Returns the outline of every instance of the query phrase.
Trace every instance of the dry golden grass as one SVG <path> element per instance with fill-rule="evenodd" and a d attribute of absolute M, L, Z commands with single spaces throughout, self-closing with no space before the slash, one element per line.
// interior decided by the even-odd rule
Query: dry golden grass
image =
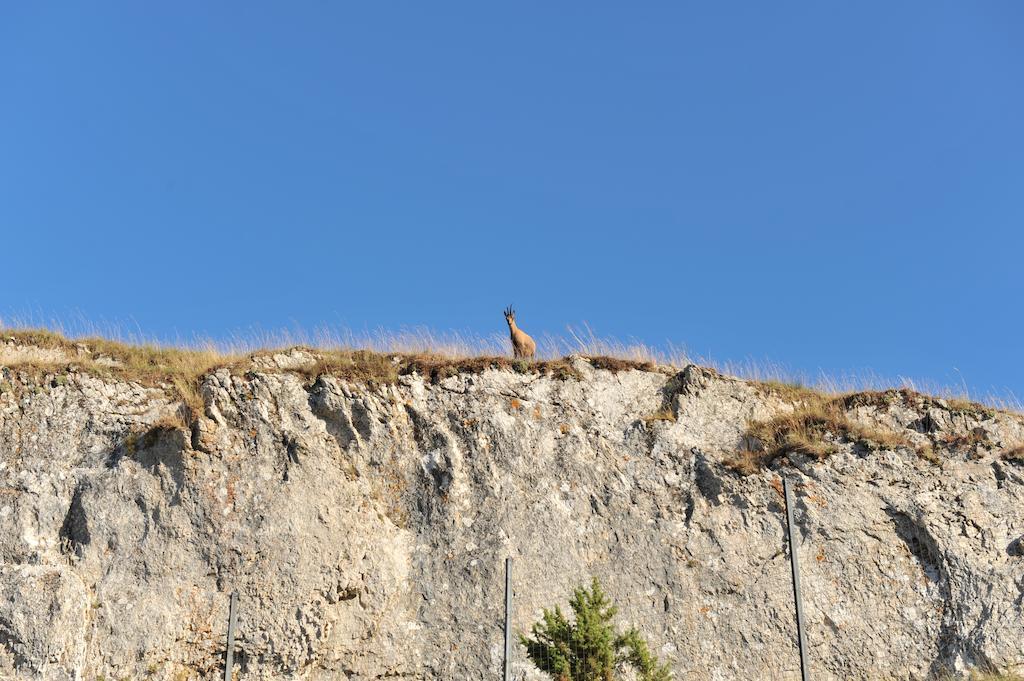
<path fill-rule="evenodd" d="M 964 398 L 940 398 L 918 392 L 909 388 L 891 388 L 886 390 L 872 390 L 849 393 L 842 396 L 845 404 L 848 408 L 863 406 L 882 407 L 902 403 L 920 410 L 932 407 L 943 407 L 955 413 L 967 414 L 982 418 L 990 418 L 994 416 L 997 410 L 990 406 Z"/>
<path fill-rule="evenodd" d="M 867 371 L 835 375 L 822 373 L 810 375 L 792 371 L 781 365 L 767 361 L 749 361 L 738 363 L 720 363 L 703 357 L 695 363 L 716 367 L 722 373 L 747 380 L 766 393 L 772 393 L 790 400 L 796 400 L 808 394 L 824 394 L 834 396 L 844 396 L 875 406 L 881 406 L 883 402 L 905 399 L 909 405 L 928 406 L 939 404 L 953 411 L 981 415 L 993 415 L 997 412 L 1024 413 L 1024 402 L 1010 390 L 970 396 L 963 384 L 954 386 L 928 381 L 917 381 L 904 377 L 886 377 Z"/>
<path fill-rule="evenodd" d="M 671 406 L 666 405 L 655 412 L 643 418 L 642 420 L 649 423 L 658 421 L 675 422 L 677 417 Z"/>
<path fill-rule="evenodd" d="M 354 382 L 373 384 L 390 384 L 395 382 L 399 375 L 398 367 L 390 357 L 373 352 L 362 350 L 335 350 L 319 352 L 317 361 L 313 364 L 296 369 L 296 373 L 300 373 L 311 379 L 324 375 L 333 375 Z"/>
<path fill-rule="evenodd" d="M 977 412 L 981 412 L 985 414 L 992 415 L 996 410 L 991 407 L 976 401 L 967 398 L 959 397 L 946 398 L 945 401 L 950 409 L 955 412 L 964 412 L 968 413 Z"/>
<path fill-rule="evenodd" d="M 1007 461 L 1024 464 L 1024 444 L 1020 444 L 1009 448 L 1002 452 L 1001 458 Z"/>
<path fill-rule="evenodd" d="M 552 376 L 559 379 L 578 379 L 583 377 L 578 370 L 566 359 L 531 361 L 498 356 L 484 357 L 454 358 L 428 354 L 421 354 L 401 358 L 400 374 L 417 373 L 435 382 L 456 375 L 466 373 L 479 373 L 491 369 L 510 371 L 523 374 L 534 373 Z"/>
<path fill-rule="evenodd" d="M 577 379 L 582 376 L 570 361 L 557 353 L 571 353 L 585 357 L 594 368 L 615 371 L 678 371 L 691 362 L 685 353 L 670 347 L 667 352 L 658 352 L 637 342 L 625 343 L 599 338 L 588 328 L 569 331 L 568 338 L 547 337 L 541 340 L 537 362 L 508 358 L 508 341 L 502 333 L 489 338 L 460 334 L 438 334 L 425 328 L 359 335 L 320 329 L 312 335 L 300 332 L 254 335 L 218 343 L 203 341 L 170 345 L 129 336 L 126 343 L 93 334 L 74 338 L 45 329 L 0 327 L 0 361 L 6 366 L 41 375 L 52 375 L 54 384 L 60 385 L 71 371 L 136 382 L 168 390 L 188 408 L 182 419 L 191 420 L 205 409 L 199 387 L 204 376 L 222 366 L 240 373 L 253 369 L 253 359 L 279 348 L 303 346 L 317 359 L 312 364 L 293 370 L 312 379 L 325 374 L 367 384 L 393 384 L 400 376 L 416 373 L 434 382 L 462 373 L 477 373 L 490 369 L 546 375 L 561 379 Z M 869 430 L 852 422 L 844 412 L 859 405 L 881 406 L 901 399 L 911 406 L 929 406 L 937 401 L 909 387 L 849 392 L 849 386 L 885 382 L 875 377 L 832 379 L 824 376 L 812 381 L 792 378 L 776 365 L 751 363 L 720 366 L 721 372 L 752 380 L 759 390 L 799 405 L 793 414 L 752 426 L 750 434 L 765 450 L 735 455 L 737 469 L 749 470 L 755 458 L 763 466 L 788 453 L 800 451 L 818 457 L 829 456 L 839 441 L 858 440 L 870 446 L 897 447 L 908 444 L 901 434 Z M 951 396 L 949 390 L 944 407 L 977 415 L 993 415 L 994 408 Z M 13 337 L 15 346 L 40 348 L 48 352 L 5 354 L 5 342 Z M 672 420 L 671 410 L 661 410 L 648 420 Z M 119 329 L 104 332 L 117 336 Z M 4 383 L 0 392 L 12 388 Z"/>
<path fill-rule="evenodd" d="M 744 476 L 755 474 L 765 469 L 770 462 L 767 459 L 766 452 L 753 450 L 744 448 L 739 450 L 726 458 L 722 461 L 726 467 Z"/>
<path fill-rule="evenodd" d="M 90 337 L 72 340 L 51 331 L 36 329 L 3 329 L 0 333 L 0 362 L 5 366 L 38 376 L 54 374 L 56 383 L 66 382 L 67 374 L 74 372 L 133 382 L 167 390 L 187 408 L 181 420 L 190 421 L 203 412 L 205 406 L 200 391 L 201 378 L 217 368 L 226 367 L 240 373 L 253 369 L 254 360 L 275 351 L 261 349 L 247 353 L 206 343 L 193 347 L 169 347 L 148 343 L 134 345 L 102 338 Z M 381 352 L 365 349 L 301 347 L 317 359 L 312 363 L 292 370 L 313 380 L 322 375 L 335 376 L 349 381 L 370 384 L 394 384 L 401 376 L 416 373 L 434 382 L 459 374 L 478 373 L 491 369 L 550 376 L 562 380 L 583 378 L 568 358 L 530 361 L 495 355 L 454 357 L 430 351 L 408 352 Z M 592 357 L 587 360 L 596 368 L 617 372 L 634 369 L 655 370 L 649 361 L 604 357 Z"/>
<path fill-rule="evenodd" d="M 840 442 L 857 442 L 871 449 L 895 449 L 903 447 L 917 449 L 905 434 L 877 427 L 870 427 L 853 420 L 848 416 L 848 397 L 833 397 L 800 391 L 801 399 L 795 405 L 793 411 L 767 420 L 751 423 L 744 434 L 747 445 L 726 460 L 725 464 L 734 471 L 746 475 L 762 470 L 781 458 L 791 454 L 802 454 L 822 460 L 836 452 Z M 919 451 L 922 456 L 927 456 L 927 452 Z"/>
<path fill-rule="evenodd" d="M 165 416 L 159 419 L 150 425 L 150 432 L 156 432 L 170 430 L 187 429 L 191 427 L 180 410 L 173 413 Z"/>
<path fill-rule="evenodd" d="M 203 401 L 199 391 L 200 378 L 217 367 L 235 363 L 240 358 L 222 353 L 212 347 L 174 348 L 151 345 L 130 345 L 102 338 L 87 338 L 72 340 L 46 330 L 30 329 L 26 330 L 3 330 L 3 340 L 13 339 L 19 346 L 58 351 L 60 359 L 35 359 L 31 356 L 5 361 L 5 365 L 34 374 L 47 373 L 64 374 L 72 370 L 102 377 L 131 381 L 148 386 L 160 386 L 169 389 L 186 407 L 192 417 L 203 412 Z"/>
<path fill-rule="evenodd" d="M 941 457 L 936 453 L 932 443 L 926 443 L 923 445 L 918 447 L 917 452 L 919 457 L 935 465 L 941 465 Z"/>
<path fill-rule="evenodd" d="M 623 358 L 603 355 L 581 354 L 583 357 L 587 358 L 596 369 L 608 370 L 614 372 L 631 370 L 635 369 L 645 371 L 655 371 L 657 367 L 655 363 L 648 360 Z"/>
<path fill-rule="evenodd" d="M 101 338 L 70 339 L 50 331 L 33 329 L 5 329 L 0 334 L 5 339 L 13 339 L 19 346 L 61 351 L 64 356 L 58 360 L 40 362 L 36 360 L 5 360 L 5 365 L 26 369 L 59 370 L 69 367 L 95 374 L 125 379 L 149 385 L 168 383 L 191 404 L 201 402 L 195 379 L 221 366 L 245 370 L 251 359 L 281 350 L 260 349 L 248 352 L 206 344 L 193 347 L 169 347 L 152 344 L 133 345 Z M 306 350 L 317 358 L 315 363 L 294 370 L 313 378 L 325 373 L 358 382 L 393 383 L 402 375 L 416 373 L 437 381 L 462 373 L 478 373 L 491 368 L 519 373 L 537 373 L 563 379 L 582 377 L 567 357 L 529 361 L 498 355 L 482 355 L 454 356 L 428 350 L 411 351 L 388 349 L 319 348 L 314 346 L 288 346 Z M 594 356 L 585 358 L 596 368 L 614 372 L 632 370 L 654 371 L 657 367 L 649 361 L 612 357 Z M 397 346 L 415 346 L 408 338 Z"/>
<path fill-rule="evenodd" d="M 802 400 L 812 399 L 818 396 L 820 392 L 797 382 L 790 382 L 779 380 L 772 379 L 768 380 L 757 380 L 751 381 L 754 387 L 763 394 L 776 396 L 791 402 Z"/>
<path fill-rule="evenodd" d="M 557 357 L 567 355 L 576 355 L 613 360 L 623 360 L 632 363 L 651 366 L 658 365 L 674 366 L 681 368 L 693 363 L 685 352 L 670 345 L 663 351 L 656 350 L 636 340 L 623 341 L 598 336 L 587 324 L 579 328 L 569 326 L 566 330 L 566 336 L 543 335 L 539 348 L 543 357 Z"/>
<path fill-rule="evenodd" d="M 168 348 L 203 351 L 212 350 L 223 359 L 242 357 L 273 348 L 304 346 L 324 351 L 367 352 L 391 355 L 434 355 L 453 359 L 503 357 L 510 353 L 508 336 L 502 331 L 487 335 L 459 332 L 439 332 L 423 327 L 355 332 L 338 327 L 296 328 L 270 332 L 253 329 L 215 341 L 203 338 L 157 340 L 119 324 L 97 324 L 85 319 L 53 320 L 31 315 L 25 320 L 0 319 L 0 334 L 17 333 L 28 340 L 30 334 L 36 334 L 35 342 L 65 346 L 68 338 L 119 339 L 122 346 Z M 762 360 L 723 363 L 709 357 L 695 357 L 669 342 L 656 349 L 632 339 L 625 341 L 599 336 L 585 324 L 579 328 L 568 327 L 564 335 L 536 334 L 539 360 L 557 361 L 567 355 L 579 355 L 592 358 L 596 366 L 628 362 L 630 367 L 648 370 L 654 367 L 681 370 L 691 363 L 714 368 L 720 373 L 763 384 L 762 390 L 791 396 L 806 392 L 836 395 L 901 388 L 910 393 L 940 395 L 955 409 L 973 410 L 981 403 L 989 410 L 1024 412 L 1024 403 L 1010 391 L 969 398 L 963 382 L 956 386 L 917 382 L 904 377 L 889 378 L 867 371 L 838 375 L 821 373 L 814 375 L 795 372 L 779 364 Z"/>
<path fill-rule="evenodd" d="M 315 352 L 320 358 L 315 364 L 295 370 L 313 380 L 321 375 L 330 375 L 354 382 L 388 384 L 396 382 L 400 376 L 417 374 L 434 383 L 459 374 L 475 374 L 490 370 L 501 370 L 524 374 L 541 374 L 562 380 L 583 378 L 581 374 L 568 359 L 530 361 L 499 356 L 454 358 L 436 354 L 423 353 L 415 354 L 384 354 L 362 350 L 329 350 Z M 609 370 L 617 371 L 632 368 L 643 368 L 634 364 L 622 363 Z"/>
<path fill-rule="evenodd" d="M 991 449 L 992 444 L 983 428 L 976 428 L 965 434 L 950 434 L 922 444 L 915 444 L 907 433 L 876 426 L 871 427 L 851 417 L 851 411 L 861 407 L 885 408 L 894 405 L 904 405 L 919 410 L 936 407 L 983 420 L 994 418 L 996 410 L 988 406 L 967 400 L 943 399 L 922 394 L 908 388 L 897 388 L 880 391 L 864 391 L 833 396 L 815 392 L 801 386 L 767 381 L 755 384 L 760 390 L 781 397 L 794 405 L 794 411 L 750 424 L 745 433 L 745 446 L 726 460 L 726 465 L 733 470 L 745 475 L 761 471 L 788 454 L 797 453 L 824 459 L 836 451 L 840 443 L 854 442 L 871 449 L 892 450 L 902 448 L 913 449 L 921 458 L 936 464 L 942 463 L 934 447 L 944 450 L 972 451 L 979 446 Z M 1024 445 L 1003 452 L 1003 458 L 1013 461 L 1024 460 Z"/>
<path fill-rule="evenodd" d="M 981 428 L 976 428 L 965 434 L 949 434 L 940 439 L 943 446 L 949 449 L 973 449 L 979 445 L 991 448 L 992 444 L 988 437 L 986 432 Z"/>

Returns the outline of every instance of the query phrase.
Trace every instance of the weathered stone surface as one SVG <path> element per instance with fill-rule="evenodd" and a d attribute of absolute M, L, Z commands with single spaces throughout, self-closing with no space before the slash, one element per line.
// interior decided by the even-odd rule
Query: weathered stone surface
<path fill-rule="evenodd" d="M 85 587 L 76 575 L 63 566 L 22 565 L 0 566 L 0 656 L 0 668 L 11 674 L 15 670 L 25 678 L 73 679 L 86 662 L 85 634 L 91 615 Z"/>
<path fill-rule="evenodd" d="M 229 592 L 241 592 L 237 663 L 244 679 L 499 679 L 504 557 L 515 557 L 516 629 L 525 631 L 543 606 L 564 602 L 570 587 L 597 575 L 620 606 L 623 622 L 637 623 L 682 679 L 795 678 L 797 671 L 778 471 L 740 478 L 721 463 L 739 444 L 745 425 L 790 407 L 751 385 L 693 366 L 678 374 L 602 371 L 575 359 L 583 378 L 566 380 L 498 371 L 454 376 L 435 384 L 405 376 L 397 386 L 366 387 L 324 376 L 312 383 L 285 371 L 304 358 L 282 355 L 242 377 L 221 369 L 203 382 L 206 412 L 190 429 L 150 428 L 177 410 L 162 391 L 75 374 L 34 384 L 5 369 L 9 388 L 0 397 L 0 679 L 211 679 L 222 666 Z M 1024 441 L 1024 421 L 1013 415 L 957 412 L 938 402 L 921 407 L 898 402 L 855 408 L 856 418 L 927 433 L 966 436 L 980 428 L 990 446 L 951 447 L 936 466 L 908 450 L 886 451 L 846 443 L 824 463 L 792 456 L 811 654 L 817 679 L 924 678 L 946 668 L 1024 665 L 1024 467 L 999 459 L 999 448 Z M 534 678 L 522 653 L 516 652 L 516 678 Z M 667 407 L 676 421 L 648 421 L 643 418 Z"/>

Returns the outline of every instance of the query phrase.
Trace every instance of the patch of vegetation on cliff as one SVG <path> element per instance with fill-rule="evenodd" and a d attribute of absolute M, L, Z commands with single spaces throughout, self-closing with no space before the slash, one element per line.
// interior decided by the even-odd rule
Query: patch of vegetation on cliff
<path fill-rule="evenodd" d="M 883 390 L 841 391 L 831 391 L 812 388 L 797 382 L 790 382 L 775 380 L 755 380 L 750 382 L 762 395 L 773 396 L 792 403 L 815 400 L 826 394 L 831 394 L 842 403 L 847 410 L 859 407 L 870 407 L 883 408 L 895 405 L 902 405 L 919 411 L 935 407 L 947 410 L 954 414 L 967 415 L 985 419 L 994 417 L 999 409 L 966 398 L 940 398 L 925 394 L 909 388 L 891 388 Z"/>
<path fill-rule="evenodd" d="M 906 388 L 878 391 L 865 391 L 850 393 L 843 396 L 844 403 L 847 408 L 853 408 L 862 406 L 877 407 L 885 407 L 900 404 L 919 411 L 931 408 L 938 408 L 947 410 L 955 414 L 972 416 L 982 419 L 990 419 L 994 417 L 998 410 L 992 407 L 964 398 L 939 398 L 928 395 Z"/>
<path fill-rule="evenodd" d="M 129 344 L 96 337 L 72 340 L 51 331 L 36 329 L 7 330 L 0 336 L 0 365 L 23 373 L 27 379 L 38 382 L 47 375 L 58 384 L 64 384 L 70 374 L 79 373 L 160 388 L 168 391 L 186 406 L 192 418 L 202 413 L 204 406 L 199 387 L 203 377 L 216 369 L 226 367 L 239 374 L 255 370 L 255 360 L 281 351 L 264 350 L 246 353 L 220 350 L 211 345 L 191 348 L 168 347 L 154 344 Z M 550 376 L 560 380 L 581 379 L 582 375 L 569 358 L 532 361 L 499 356 L 452 357 L 436 353 L 392 353 L 361 349 L 328 349 L 301 348 L 314 359 L 290 369 L 271 369 L 261 366 L 262 371 L 291 371 L 314 379 L 322 375 L 332 375 L 358 384 L 395 384 L 401 376 L 417 374 L 434 383 L 459 374 L 475 374 L 490 370 Z M 595 368 L 615 372 L 631 370 L 652 371 L 658 370 L 651 362 L 599 356 L 584 358 Z"/>
<path fill-rule="evenodd" d="M 802 400 L 815 398 L 821 394 L 821 391 L 810 388 L 798 382 L 792 382 L 776 380 L 756 380 L 751 383 L 758 392 L 764 395 L 773 396 L 792 402 Z"/>
<path fill-rule="evenodd" d="M 3 338 L 15 347 L 24 350 L 9 357 L 0 356 L 0 363 L 35 377 L 53 373 L 55 383 L 62 384 L 70 373 L 80 372 L 99 377 L 136 382 L 144 386 L 168 389 L 194 414 L 201 413 L 204 403 L 199 391 L 200 378 L 220 366 L 229 365 L 237 361 L 237 357 L 224 354 L 211 347 L 186 349 L 145 344 L 132 345 L 101 338 L 87 338 L 73 341 L 47 330 L 3 331 Z M 53 352 L 32 353 L 33 349 Z"/>
<path fill-rule="evenodd" d="M 314 380 L 323 375 L 335 376 L 352 382 L 370 384 L 391 384 L 396 382 L 400 373 L 395 358 L 369 351 L 357 350 L 311 351 L 316 358 L 314 362 L 300 366 L 292 371 Z"/>
<path fill-rule="evenodd" d="M 794 405 L 793 410 L 770 419 L 751 423 L 744 434 L 745 446 L 725 461 L 726 466 L 743 475 L 751 474 L 769 467 L 781 458 L 791 454 L 803 454 L 822 460 L 835 453 L 842 442 L 852 442 L 873 450 L 905 448 L 913 450 L 926 459 L 932 460 L 931 448 L 926 445 L 916 446 L 907 434 L 876 426 L 868 426 L 851 418 L 848 413 L 853 395 L 834 397 L 811 393 L 801 395 L 802 399 Z"/>
<path fill-rule="evenodd" d="M 561 380 L 579 380 L 584 377 L 569 358 L 535 361 L 498 356 L 490 356 L 458 358 L 429 353 L 409 354 L 380 353 L 363 350 L 310 350 L 317 358 L 315 362 L 293 370 L 313 380 L 323 374 L 354 382 L 380 384 L 394 384 L 402 376 L 417 374 L 434 383 L 462 374 L 478 374 L 490 370 L 508 371 L 519 374 L 537 374 Z M 649 363 L 607 358 L 583 357 L 595 368 L 614 372 L 630 370 L 655 371 L 655 367 Z"/>
<path fill-rule="evenodd" d="M 1002 458 L 1007 461 L 1020 464 L 1024 464 L 1024 444 L 1020 444 L 1005 450 L 1001 455 Z"/>
<path fill-rule="evenodd" d="M 452 376 L 466 373 L 477 374 L 490 369 L 509 371 L 521 374 L 537 373 L 563 380 L 570 379 L 581 380 L 582 374 L 566 359 L 531 361 L 498 356 L 492 357 L 477 357 L 460 359 L 427 354 L 407 357 L 400 372 L 404 375 L 416 373 L 436 382 Z"/>
<path fill-rule="evenodd" d="M 656 411 L 642 418 L 641 420 L 647 423 L 651 423 L 660 421 L 669 422 L 675 422 L 678 417 L 671 405 L 664 405 Z"/>
<path fill-rule="evenodd" d="M 812 456 L 820 460 L 836 452 L 842 443 L 855 443 L 870 449 L 911 449 L 922 458 L 933 463 L 941 462 L 936 450 L 976 456 L 996 448 L 984 428 L 969 425 L 993 419 L 1000 410 L 967 399 L 937 398 L 906 388 L 853 392 L 830 396 L 796 384 L 773 381 L 759 381 L 752 384 L 763 395 L 776 397 L 791 405 L 793 411 L 749 424 L 744 434 L 743 446 L 724 461 L 726 466 L 743 475 L 753 474 L 768 468 L 787 455 L 795 453 Z M 885 410 L 892 407 L 904 407 L 922 415 L 917 427 L 898 429 L 866 424 L 853 413 L 862 408 Z M 966 432 L 940 432 L 930 411 L 937 409 L 947 412 L 951 420 L 966 427 Z M 1011 454 L 1011 449 L 1003 453 L 1003 458 L 1011 460 L 1024 454 Z M 927 436 L 929 441 L 910 438 L 914 431 Z"/>
<path fill-rule="evenodd" d="M 132 382 L 162 390 L 182 404 L 181 421 L 190 425 L 206 408 L 199 388 L 204 377 L 221 367 L 240 375 L 255 371 L 296 373 L 313 380 L 324 374 L 367 385 L 392 385 L 405 376 L 416 374 L 433 383 L 461 374 L 477 374 L 490 370 L 549 376 L 559 380 L 581 380 L 580 364 L 567 357 L 532 361 L 491 354 L 460 355 L 415 350 L 418 339 L 428 347 L 439 346 L 431 335 L 406 339 L 386 336 L 370 349 L 289 345 L 297 361 L 279 364 L 274 357 L 290 350 L 254 349 L 243 344 L 235 348 L 206 344 L 193 347 L 171 347 L 155 343 L 130 344 L 99 337 L 72 339 L 46 329 L 0 329 L 0 394 L 42 390 L 45 383 L 57 389 L 79 374 Z M 760 394 L 794 405 L 791 413 L 749 425 L 743 448 L 727 460 L 729 466 L 744 475 L 762 470 L 788 454 L 802 453 L 821 459 L 833 453 L 842 442 L 855 442 L 872 449 L 905 447 L 915 449 L 922 458 L 939 462 L 932 445 L 944 450 L 983 451 L 995 448 L 980 432 L 944 439 L 938 433 L 927 433 L 932 443 L 912 444 L 908 434 L 865 425 L 850 414 L 861 407 L 887 408 L 896 405 L 920 411 L 941 407 L 957 418 L 992 419 L 998 410 L 967 400 L 934 398 L 908 389 L 852 392 L 837 395 L 795 382 L 762 377 L 750 382 Z M 671 372 L 679 369 L 653 363 L 653 355 L 631 347 L 607 346 L 624 354 L 619 356 L 592 355 L 586 351 L 606 347 L 591 338 L 576 341 L 577 353 L 594 368 L 614 372 L 626 371 Z M 646 421 L 673 421 L 676 416 L 670 405 L 646 417 Z M 472 346 L 464 344 L 453 349 L 472 353 Z M 1021 455 L 1003 455 L 1016 462 Z M 396 353 L 389 347 L 404 348 Z"/>

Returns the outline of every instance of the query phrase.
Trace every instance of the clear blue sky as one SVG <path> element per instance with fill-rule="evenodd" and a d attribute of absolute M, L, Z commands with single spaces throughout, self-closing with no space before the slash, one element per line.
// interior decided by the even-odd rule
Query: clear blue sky
<path fill-rule="evenodd" d="M 0 219 L 3 281 L 0 314 L 82 315 L 99 320 L 131 320 L 150 335 L 223 335 L 246 329 L 343 323 L 356 329 L 421 325 L 486 333 L 503 330 L 502 306 L 515 302 L 524 328 L 539 335 L 587 320 L 597 332 L 659 344 L 669 340 L 718 359 L 770 358 L 804 371 L 860 369 L 960 383 L 957 367 L 974 390 L 1010 389 L 1024 396 L 1024 269 L 1024 3 L 931 2 L 474 3 L 7 3 L 0 17 Z"/>

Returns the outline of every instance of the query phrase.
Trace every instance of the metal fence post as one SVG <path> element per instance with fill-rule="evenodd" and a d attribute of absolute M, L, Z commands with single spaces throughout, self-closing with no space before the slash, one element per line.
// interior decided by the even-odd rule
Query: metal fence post
<path fill-rule="evenodd" d="M 785 501 L 787 530 L 794 594 L 798 641 L 802 681 L 809 681 L 809 668 L 807 660 L 807 651 L 803 621 L 798 559 L 796 542 L 794 535 L 793 503 L 789 479 L 783 477 L 784 497 Z"/>
<path fill-rule="evenodd" d="M 505 609 L 504 642 L 503 677 L 503 681 L 510 681 L 511 675 L 510 664 L 511 666 L 511 640 L 512 636 L 511 625 L 512 601 L 512 557 L 507 557 L 505 563 Z"/>
<path fill-rule="evenodd" d="M 232 677 L 235 629 L 237 618 L 238 593 L 235 589 L 230 596 L 228 627 L 224 677 L 224 681 L 231 681 Z"/>

